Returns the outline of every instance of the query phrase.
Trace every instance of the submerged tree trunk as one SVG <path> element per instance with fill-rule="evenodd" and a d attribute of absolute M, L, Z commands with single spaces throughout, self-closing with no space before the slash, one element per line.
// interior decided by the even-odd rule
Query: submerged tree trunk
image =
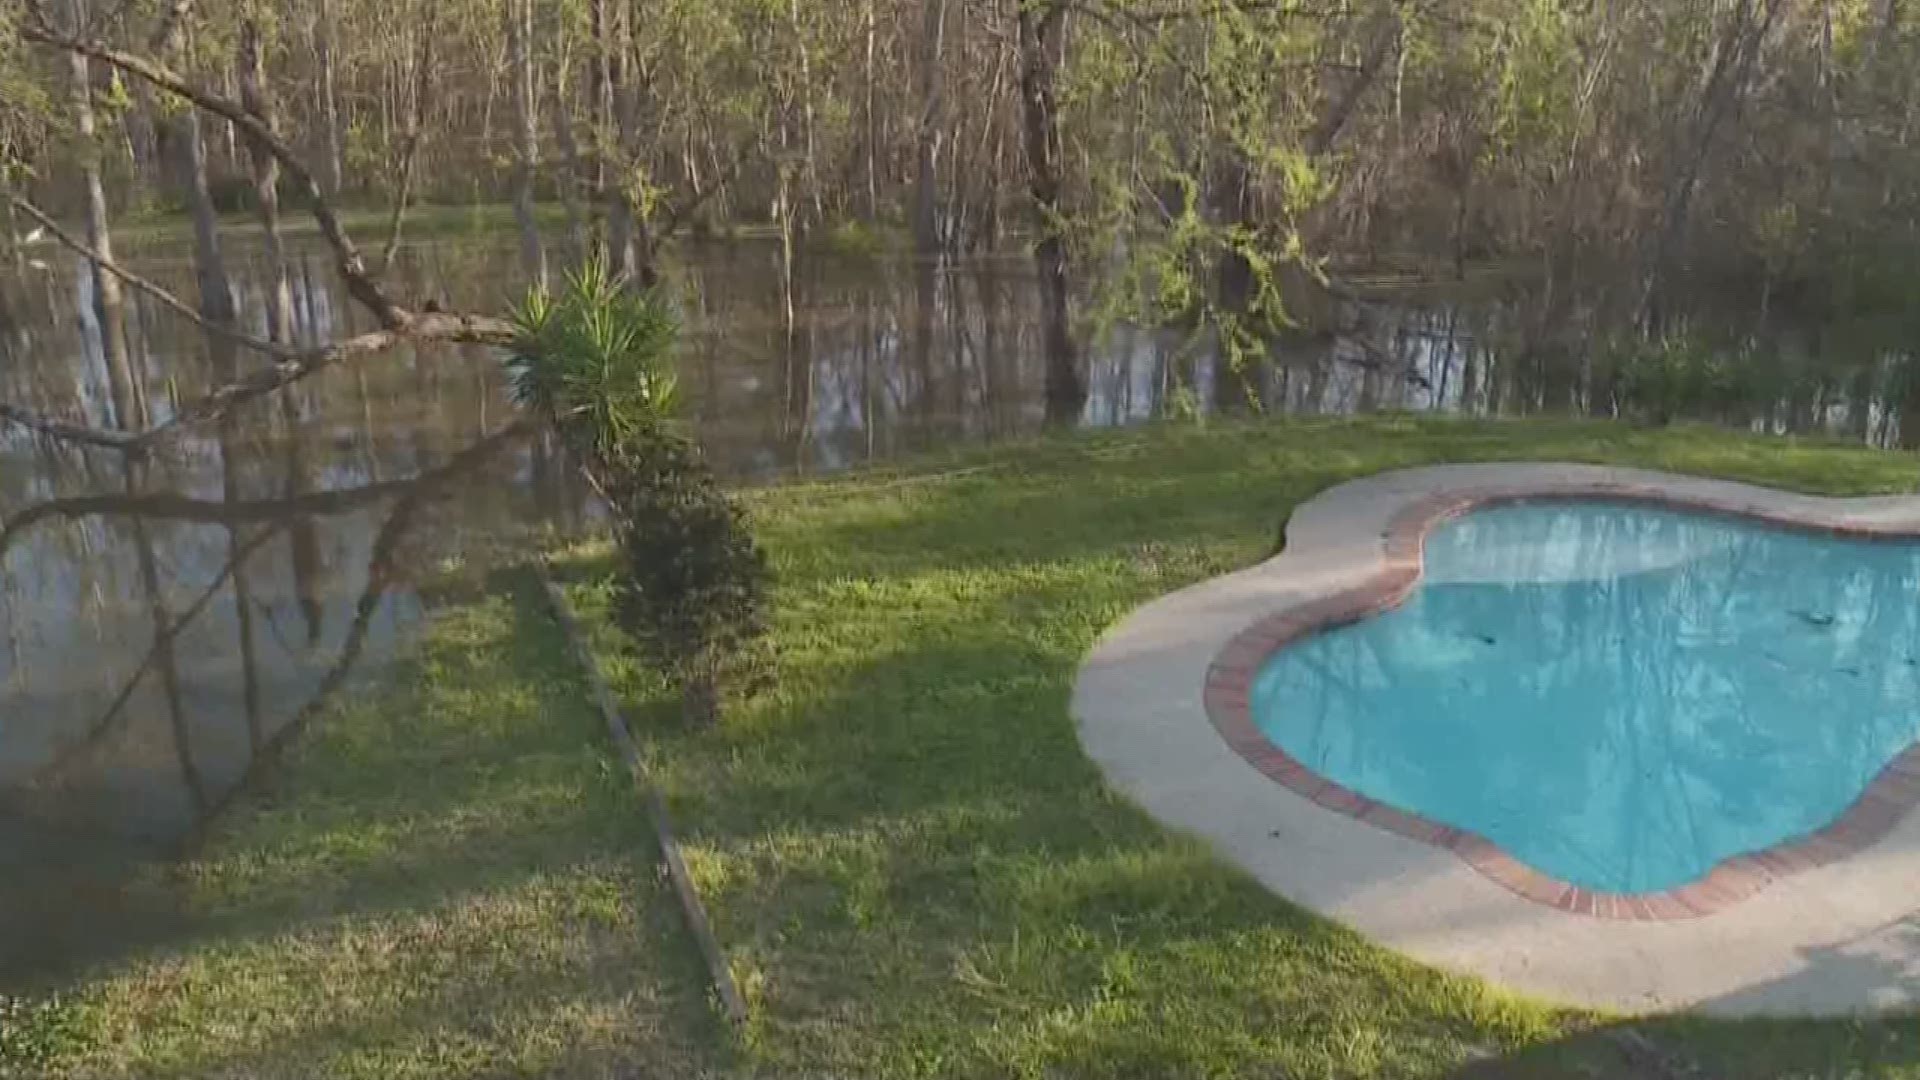
<path fill-rule="evenodd" d="M 939 166 L 943 147 L 945 78 L 944 61 L 948 0 L 922 0 L 922 31 L 919 63 L 921 110 L 915 141 L 915 181 L 912 225 L 916 251 L 915 270 L 915 306 L 913 340 L 914 367 L 922 376 L 921 396 L 930 406 L 934 381 L 931 372 L 938 317 L 938 291 L 943 249 L 939 218 Z"/>
<path fill-rule="evenodd" d="M 170 126 L 171 152 L 174 159 L 175 182 L 192 220 L 194 259 L 202 315 L 210 321 L 220 324 L 232 324 L 236 314 L 219 237 L 216 211 L 210 194 L 205 146 L 200 118 L 196 110 L 188 110 Z"/>
<path fill-rule="evenodd" d="M 513 207 L 519 235 L 522 266 L 530 284 L 536 288 L 544 288 L 547 280 L 547 267 L 536 220 L 534 186 L 539 152 L 532 53 L 533 0 L 509 0 L 506 6 L 507 38 L 512 71 L 513 133 L 514 154 Z"/>
<path fill-rule="evenodd" d="M 249 153 L 257 210 L 261 223 L 267 269 L 268 338 L 275 343 L 290 344 L 294 341 L 292 322 L 292 298 L 280 221 L 278 190 L 280 166 L 271 153 L 249 141 Z M 264 47 L 257 23 L 249 19 L 242 26 L 239 79 L 243 107 L 271 131 L 274 126 L 274 110 L 265 79 Z"/>
<path fill-rule="evenodd" d="M 178 198 L 188 211 L 192 223 L 194 263 L 201 316 L 220 326 L 233 324 L 235 311 L 218 231 L 217 216 L 210 193 L 203 130 L 199 110 L 188 107 L 175 116 L 155 115 L 155 129 L 159 152 L 170 162 L 171 182 Z M 192 0 L 174 0 L 152 42 L 154 51 L 164 62 L 177 52 L 185 37 L 185 22 Z M 238 378 L 238 372 L 223 372 L 222 379 Z"/>
<path fill-rule="evenodd" d="M 96 262 L 90 265 L 95 313 L 99 325 L 100 341 L 118 423 L 126 431 L 146 427 L 147 417 L 143 384 L 134 373 L 125 328 L 124 302 L 120 279 Z M 70 104 L 81 153 L 81 182 L 85 196 L 87 241 L 103 260 L 113 261 L 109 215 L 101 172 L 101 150 L 92 99 L 92 73 L 89 59 L 77 52 L 67 54 L 72 88 Z M 71 9 L 77 27 L 86 25 L 84 5 L 75 0 Z"/>
<path fill-rule="evenodd" d="M 1079 417 L 1086 395 L 1071 330 L 1069 267 L 1063 220 L 1062 145 L 1057 112 L 1057 76 L 1064 49 L 1065 4 L 1059 0 L 1017 0 L 1024 134 L 1029 186 L 1038 238 L 1034 250 L 1042 307 L 1043 335 L 1046 359 L 1046 412 L 1049 423 L 1070 423 Z"/>
<path fill-rule="evenodd" d="M 658 281 L 654 265 L 654 244 L 645 206 L 639 205 L 630 164 L 639 153 L 638 139 L 640 92 L 629 60 L 625 58 L 629 29 L 625 17 L 618 17 L 607 25 L 609 55 L 614 57 L 608 68 L 609 91 L 613 117 L 613 143 L 603 148 L 608 170 L 608 182 L 605 191 L 607 223 L 607 245 L 611 267 L 621 278 L 640 288 L 650 288 Z"/>

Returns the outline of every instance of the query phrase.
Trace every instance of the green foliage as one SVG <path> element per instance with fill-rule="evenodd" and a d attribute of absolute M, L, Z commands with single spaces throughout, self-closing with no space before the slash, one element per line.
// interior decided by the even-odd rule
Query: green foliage
<path fill-rule="evenodd" d="M 102 948 L 112 959 L 74 976 L 91 1044 L 45 1071 L 58 1078 L 324 1077 L 328 1080 L 452 1080 L 457 1077 L 1532 1077 L 1639 1078 L 1600 1019 L 1514 998 L 1400 958 L 1299 909 L 1118 799 L 1077 743 L 1067 707 L 1076 670 L 1103 628 L 1148 599 L 1263 557 L 1292 506 L 1325 486 L 1382 469 L 1469 459 L 1580 460 L 1701 472 L 1835 495 L 1912 490 L 1913 457 L 1690 427 L 1651 431 L 1588 423 L 1476 423 L 1380 418 L 1102 432 L 958 453 L 897 470 L 779 486 L 745 495 L 782 574 L 774 621 L 781 680 L 718 730 L 640 729 L 651 776 L 684 826 L 688 860 L 755 1015 L 734 1037 L 704 1001 L 704 971 L 669 887 L 646 867 L 650 830 L 599 739 L 600 719 L 535 586 L 517 572 L 447 590 L 408 659 L 317 721 L 259 793 L 234 804 L 183 869 L 154 872 L 140 894 L 168 913 L 163 943 L 124 923 L 101 929 L 146 947 Z M 1722 1078 L 1912 1077 L 1920 1025 L 1896 1019 L 1769 1023 L 1655 1018 L 1637 1027 Z M 658 694 L 592 582 L 617 563 L 598 545 L 559 564 L 617 693 Z"/>
<path fill-rule="evenodd" d="M 635 430 L 602 462 L 600 483 L 616 518 L 615 533 L 621 552 L 621 571 L 615 580 L 616 619 L 647 659 L 680 685 L 689 719 L 704 721 L 714 719 L 723 686 L 753 688 L 765 670 L 759 648 L 767 628 L 768 567 L 740 507 L 723 493 L 694 443 L 662 425 L 645 425 Z"/>
<path fill-rule="evenodd" d="M 1656 342 L 1621 349 L 1614 357 L 1615 384 L 1620 403 L 1628 413 L 1657 424 L 1666 424 L 1681 416 L 1722 416 L 1755 400 L 1757 385 L 1739 354 L 1697 336 L 1681 334 Z"/>
<path fill-rule="evenodd" d="M 57 996 L 40 999 L 30 999 L 0 994 L 0 1078 L 44 1076 L 60 1061 L 86 1044 L 86 1028 L 79 1010 L 70 1000 Z"/>
<path fill-rule="evenodd" d="M 835 254 L 855 258 L 871 259 L 880 256 L 893 241 L 881 226 L 865 222 L 857 218 L 846 218 L 836 223 L 826 234 L 825 243 L 828 250 Z"/>
<path fill-rule="evenodd" d="M 569 276 L 559 296 L 535 291 L 516 312 L 517 337 L 508 369 L 515 399 L 554 429 L 576 457 L 608 507 L 624 558 L 615 584 L 619 622 L 653 664 L 682 688 L 689 718 L 704 721 L 716 718 L 723 688 L 758 670 L 755 646 L 766 630 L 768 567 L 739 508 L 722 491 L 695 443 L 672 420 L 677 384 L 672 362 L 680 331 L 674 313 L 657 290 L 636 291 L 594 262 Z"/>
<path fill-rule="evenodd" d="M 677 378 L 671 362 L 680 327 L 675 313 L 656 292 L 631 290 L 597 260 L 569 274 L 558 296 L 539 290 L 532 292 L 513 315 L 518 332 L 508 369 L 514 399 L 569 439 L 575 451 L 598 457 L 614 451 L 645 428 L 657 426 L 670 417 L 677 403 Z"/>

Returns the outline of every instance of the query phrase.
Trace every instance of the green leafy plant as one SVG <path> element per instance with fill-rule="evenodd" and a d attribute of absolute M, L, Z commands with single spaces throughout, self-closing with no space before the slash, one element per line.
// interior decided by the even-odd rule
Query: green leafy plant
<path fill-rule="evenodd" d="M 572 274 L 558 295 L 535 292 L 515 313 L 518 332 L 509 369 L 515 399 L 557 432 L 610 510 L 624 568 L 615 585 L 617 622 L 650 661 L 680 688 L 687 717 L 699 723 L 717 720 L 726 687 L 763 671 L 758 649 L 766 630 L 767 564 L 739 507 L 725 495 L 697 445 L 673 416 L 678 399 L 672 361 L 680 330 L 672 309 L 656 290 L 633 290 L 596 262 Z"/>
<path fill-rule="evenodd" d="M 1633 347 L 1618 354 L 1613 362 L 1618 398 L 1627 411 L 1649 422 L 1664 426 L 1680 415 L 1727 415 L 1745 404 L 1750 391 L 1743 386 L 1740 367 L 1728 351 L 1693 335 L 1680 335 Z"/>
<path fill-rule="evenodd" d="M 84 1030 L 79 1012 L 70 1000 L 56 996 L 42 999 L 30 999 L 0 994 L 0 1078 L 48 1075 L 52 1066 L 84 1043 Z"/>
<path fill-rule="evenodd" d="M 513 314 L 518 334 L 508 366 L 511 389 L 517 403 L 543 419 L 581 453 L 598 454 L 619 445 L 644 427 L 665 422 L 678 406 L 677 378 L 671 362 L 680 329 L 674 312 L 654 291 L 632 291 L 597 260 L 569 274 L 560 293 L 532 292 Z"/>

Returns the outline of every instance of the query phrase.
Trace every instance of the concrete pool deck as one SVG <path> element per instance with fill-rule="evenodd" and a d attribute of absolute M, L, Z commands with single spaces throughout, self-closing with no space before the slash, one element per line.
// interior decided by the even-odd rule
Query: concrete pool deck
<path fill-rule="evenodd" d="M 1646 471 L 1554 464 L 1438 466 L 1383 474 L 1336 487 L 1298 506 L 1287 526 L 1285 552 L 1272 560 L 1153 601 L 1105 634 L 1081 669 L 1072 705 L 1082 744 L 1114 786 L 1164 824 L 1200 837 L 1274 891 L 1412 957 L 1568 1004 L 1634 1012 L 1692 1009 L 1717 1015 L 1824 1016 L 1872 1014 L 1920 1007 L 1920 814 L 1909 811 L 1920 789 L 1904 772 L 1877 781 L 1858 808 L 1795 856 L 1739 860 L 1738 874 L 1682 896 L 1660 914 L 1603 898 L 1562 911 L 1531 879 L 1468 845 L 1447 844 L 1404 820 L 1362 820 L 1365 807 L 1273 779 L 1287 773 L 1220 719 L 1235 703 L 1229 673 L 1247 670 L 1288 638 L 1395 603 L 1418 582 L 1418 537 L 1430 526 L 1475 505 L 1533 498 L 1599 498 L 1644 501 L 1843 535 L 1920 537 L 1920 496 L 1831 499 Z M 1919 751 L 1902 757 L 1920 769 Z"/>

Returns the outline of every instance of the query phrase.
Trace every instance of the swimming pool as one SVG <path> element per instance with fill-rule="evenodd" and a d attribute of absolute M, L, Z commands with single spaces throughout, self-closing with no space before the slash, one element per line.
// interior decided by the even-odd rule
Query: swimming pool
<path fill-rule="evenodd" d="M 1669 890 L 1700 879 L 1720 862 L 1813 833 L 1845 813 L 1885 766 L 1920 737 L 1920 542 L 1843 539 L 1637 505 L 1584 501 L 1550 501 L 1486 508 L 1437 527 L 1426 536 L 1421 585 L 1395 609 L 1296 641 L 1266 659 L 1248 692 L 1250 718 L 1269 741 L 1316 774 L 1372 800 L 1484 838 L 1544 874 L 1583 888 L 1620 895 Z"/>

